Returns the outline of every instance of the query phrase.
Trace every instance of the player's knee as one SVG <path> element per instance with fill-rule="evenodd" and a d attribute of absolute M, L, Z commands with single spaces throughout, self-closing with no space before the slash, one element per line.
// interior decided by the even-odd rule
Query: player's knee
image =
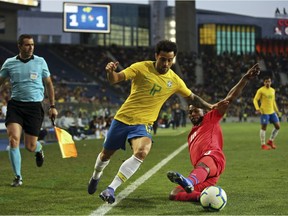
<path fill-rule="evenodd" d="M 202 168 L 206 170 L 209 175 L 210 172 L 210 167 L 204 163 L 203 162 L 199 162 L 196 167 Z"/>
<path fill-rule="evenodd" d="M 9 143 L 10 147 L 15 148 L 19 146 L 20 140 L 15 136 L 10 136 L 9 139 Z"/>
<path fill-rule="evenodd" d="M 149 144 L 138 146 L 138 148 L 133 148 L 134 156 L 143 161 L 147 156 L 149 153 L 151 148 L 151 144 L 149 142 Z"/>

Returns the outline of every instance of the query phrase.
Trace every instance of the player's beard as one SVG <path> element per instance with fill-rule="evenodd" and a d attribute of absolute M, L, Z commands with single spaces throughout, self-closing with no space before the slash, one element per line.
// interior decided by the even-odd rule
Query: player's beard
<path fill-rule="evenodd" d="M 198 116 L 200 117 L 193 117 L 190 119 L 192 123 L 194 126 L 198 125 L 202 122 L 203 118 L 203 116 Z"/>
<path fill-rule="evenodd" d="M 168 72 L 169 68 L 168 68 L 160 67 L 162 68 L 158 68 L 157 70 L 160 74 L 164 74 Z"/>

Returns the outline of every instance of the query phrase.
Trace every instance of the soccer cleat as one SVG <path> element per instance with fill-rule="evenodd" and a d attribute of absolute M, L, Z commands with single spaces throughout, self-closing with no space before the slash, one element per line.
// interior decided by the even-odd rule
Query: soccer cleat
<path fill-rule="evenodd" d="M 15 176 L 15 178 L 11 184 L 12 187 L 17 187 L 22 185 L 23 183 L 22 179 L 20 179 L 20 176 Z"/>
<path fill-rule="evenodd" d="M 115 201 L 114 189 L 109 187 L 107 187 L 107 189 L 100 193 L 99 197 L 104 201 L 110 203 L 108 204 L 113 204 Z"/>
<path fill-rule="evenodd" d="M 92 195 L 93 194 L 96 192 L 98 183 L 100 179 L 100 178 L 96 180 L 91 177 L 90 181 L 89 179 L 88 189 L 88 193 Z"/>
<path fill-rule="evenodd" d="M 188 193 L 191 193 L 194 189 L 194 187 L 190 181 L 186 178 L 185 177 L 178 173 L 173 171 L 169 171 L 167 174 L 167 176 L 170 181 L 179 185 Z"/>
<path fill-rule="evenodd" d="M 276 145 L 275 144 L 272 140 L 268 140 L 267 142 L 267 146 L 268 144 L 272 149 L 276 149 Z"/>
<path fill-rule="evenodd" d="M 270 146 L 263 144 L 261 146 L 262 150 L 270 150 L 271 149 Z"/>
<path fill-rule="evenodd" d="M 36 164 L 39 168 L 40 167 L 43 165 L 44 159 L 44 153 L 42 149 L 38 152 L 37 151 L 35 155 L 36 159 Z"/>

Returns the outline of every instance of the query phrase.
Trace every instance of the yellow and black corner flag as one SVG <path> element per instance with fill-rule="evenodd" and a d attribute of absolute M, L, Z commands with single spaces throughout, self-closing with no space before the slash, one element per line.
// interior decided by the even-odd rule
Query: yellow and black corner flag
<path fill-rule="evenodd" d="M 72 137 L 66 130 L 56 127 L 54 122 L 52 119 L 52 124 L 53 124 L 57 140 L 62 154 L 62 158 L 78 157 L 76 156 L 78 155 L 77 150 L 75 144 Z"/>

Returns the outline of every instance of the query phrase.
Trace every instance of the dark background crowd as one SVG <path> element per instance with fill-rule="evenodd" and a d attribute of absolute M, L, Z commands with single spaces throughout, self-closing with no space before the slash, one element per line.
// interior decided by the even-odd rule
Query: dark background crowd
<path fill-rule="evenodd" d="M 63 118 L 68 113 L 74 120 L 74 125 L 82 129 L 74 135 L 76 135 L 83 138 L 82 132 L 84 131 L 84 135 L 91 133 L 99 138 L 103 137 L 111 119 L 116 110 L 128 95 L 130 87 L 129 82 L 112 86 L 107 82 L 105 70 L 105 65 L 110 61 L 120 61 L 119 71 L 135 62 L 142 60 L 154 60 L 154 52 L 153 48 L 141 47 L 126 48 L 117 46 L 103 47 L 93 47 L 82 45 L 67 45 L 63 44 L 43 45 L 40 44 L 35 46 L 35 54 L 44 57 L 47 62 L 52 75 L 55 88 L 55 98 L 57 103 L 57 107 L 60 112 L 59 119 Z M 228 91 L 248 68 L 259 61 L 261 68 L 261 75 L 258 81 L 250 84 L 242 95 L 232 106 L 228 111 L 227 116 L 239 117 L 239 122 L 248 117 L 255 117 L 255 112 L 252 100 L 258 88 L 263 85 L 261 78 L 266 75 L 272 76 L 272 87 L 276 89 L 276 98 L 280 111 L 284 117 L 288 114 L 287 106 L 288 102 L 287 96 L 288 88 L 287 82 L 288 69 L 287 54 L 278 55 L 268 54 L 265 55 L 260 53 L 240 55 L 224 53 L 220 55 L 211 56 L 204 53 L 178 53 L 176 63 L 172 69 L 179 74 L 193 92 L 212 103 L 224 98 Z M 186 104 L 182 101 L 180 97 L 173 96 L 163 106 L 157 122 L 157 126 L 165 128 L 169 127 L 176 128 L 186 125 Z M 7 58 L 18 54 L 18 50 L 14 43 L 0 43 L 0 67 Z M 9 86 L 2 88 L 1 95 L 2 119 L 5 119 L 5 108 L 10 95 Z M 92 122 L 95 121 L 94 130 Z M 81 125 L 79 122 L 81 118 Z"/>

